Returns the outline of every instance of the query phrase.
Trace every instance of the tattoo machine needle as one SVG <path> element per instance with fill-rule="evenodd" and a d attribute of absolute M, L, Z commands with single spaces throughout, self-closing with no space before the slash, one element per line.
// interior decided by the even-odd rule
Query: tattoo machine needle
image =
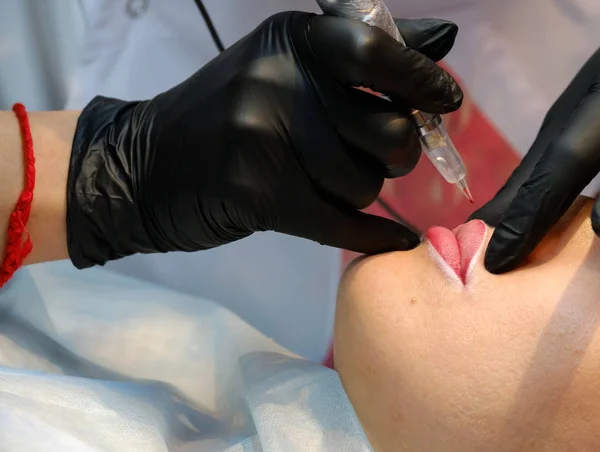
<path fill-rule="evenodd" d="M 441 116 L 413 110 L 412 117 L 424 152 L 431 161 L 435 167 L 448 183 L 455 184 L 470 202 L 474 202 L 466 181 L 466 169 L 461 157 L 451 140 L 442 122 Z M 377 26 L 385 31 L 402 44 L 406 44 L 397 27 L 392 16 L 383 0 L 316 0 L 324 13 L 332 16 L 343 17 L 360 20 L 372 26 Z"/>

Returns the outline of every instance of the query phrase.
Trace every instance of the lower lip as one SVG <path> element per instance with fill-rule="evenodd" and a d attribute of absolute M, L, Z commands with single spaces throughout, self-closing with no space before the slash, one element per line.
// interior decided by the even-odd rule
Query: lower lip
<path fill-rule="evenodd" d="M 450 271 L 452 275 L 458 277 L 462 284 L 466 284 L 472 264 L 482 247 L 486 233 L 486 228 L 485 223 L 479 220 L 474 220 L 462 225 L 451 231 L 442 227 L 434 227 L 428 230 L 425 236 L 432 248 L 441 259 L 444 269 Z"/>

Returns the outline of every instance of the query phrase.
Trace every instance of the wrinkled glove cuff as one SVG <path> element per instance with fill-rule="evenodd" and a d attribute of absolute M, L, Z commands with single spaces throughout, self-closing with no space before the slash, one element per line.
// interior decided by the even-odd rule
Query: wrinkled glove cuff
<path fill-rule="evenodd" d="M 69 256 L 73 264 L 80 269 L 98 265 L 136 253 L 157 252 L 156 248 L 145 228 L 142 214 L 136 202 L 135 169 L 131 159 L 135 148 L 141 144 L 137 141 L 145 134 L 140 132 L 140 113 L 145 107 L 145 102 L 129 102 L 98 96 L 87 105 L 79 117 L 72 148 L 67 187 L 67 235 Z"/>

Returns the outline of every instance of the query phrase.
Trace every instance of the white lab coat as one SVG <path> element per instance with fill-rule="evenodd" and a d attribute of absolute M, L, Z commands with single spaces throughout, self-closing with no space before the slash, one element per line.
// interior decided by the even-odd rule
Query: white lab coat
<path fill-rule="evenodd" d="M 461 26 L 456 45 L 446 60 L 477 104 L 518 153 L 527 152 L 546 111 L 600 41 L 600 2 L 593 0 L 422 0 L 388 0 L 392 14 L 401 17 L 435 16 L 453 20 Z M 339 251 L 302 240 L 266 232 L 216 250 L 190 254 L 175 253 L 161 256 L 137 256 L 106 265 L 110 269 L 164 284 L 176 289 L 218 301 L 291 350 L 315 360 L 323 359 L 331 338 L 336 285 L 341 269 Z M 72 42 L 80 42 L 78 57 L 59 66 L 64 74 L 64 67 L 74 68 L 68 81 L 67 108 L 81 108 L 95 93 L 129 99 L 147 98 L 178 83 L 216 55 L 217 51 L 199 12 L 192 0 L 80 0 L 83 35 L 78 34 L 79 26 L 54 26 L 58 42 L 52 42 L 48 33 L 43 36 L 47 53 L 73 47 Z M 309 0 L 204 0 L 225 45 L 230 45 L 271 14 L 290 9 L 317 11 L 316 5 Z M 36 106 L 31 89 L 20 89 L 15 70 L 24 55 L 30 60 L 45 52 L 38 35 L 37 52 L 18 52 L 20 40 L 5 40 L 0 55 L 0 79 L 16 82 L 0 84 L 0 101 L 29 100 Z M 5 0 L 4 4 L 12 7 L 11 20 L 0 17 L 13 32 L 29 36 L 24 18 L 30 17 L 33 23 L 40 6 L 32 0 Z M 74 22 L 72 4 L 64 0 L 56 4 L 69 11 L 70 22 Z M 46 91 L 65 82 L 65 76 L 53 78 Z M 66 29 L 71 30 L 72 40 L 65 40 Z M 48 27 L 57 22 L 48 15 Z M 12 20 L 16 10 L 20 21 Z"/>

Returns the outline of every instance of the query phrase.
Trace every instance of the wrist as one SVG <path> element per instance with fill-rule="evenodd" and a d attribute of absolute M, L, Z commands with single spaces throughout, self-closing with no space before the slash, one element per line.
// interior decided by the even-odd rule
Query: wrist
<path fill-rule="evenodd" d="M 36 185 L 28 229 L 34 246 L 32 251 L 25 264 L 67 259 L 68 255 L 66 244 L 66 193 L 67 175 L 72 141 L 79 112 L 75 111 L 40 111 L 29 113 L 36 167 Z"/>
<path fill-rule="evenodd" d="M 9 218 L 17 202 L 24 184 L 24 165 L 21 136 L 18 121 L 14 113 L 10 111 L 0 111 L 0 148 L 1 152 L 0 179 L 2 182 L 2 190 L 0 193 L 0 263 L 4 259 L 8 236 Z"/>
<path fill-rule="evenodd" d="M 68 258 L 66 243 L 66 184 L 71 142 L 79 112 L 38 111 L 28 113 L 35 163 L 35 186 L 31 211 L 27 224 L 27 230 L 33 244 L 33 249 L 23 263 L 28 264 Z M 9 217 L 15 206 L 25 183 L 25 172 L 22 137 L 19 124 L 14 113 L 2 111 L 0 115 L 0 179 L 2 183 L 2 192 L 0 196 L 0 255 L 4 257 Z"/>

